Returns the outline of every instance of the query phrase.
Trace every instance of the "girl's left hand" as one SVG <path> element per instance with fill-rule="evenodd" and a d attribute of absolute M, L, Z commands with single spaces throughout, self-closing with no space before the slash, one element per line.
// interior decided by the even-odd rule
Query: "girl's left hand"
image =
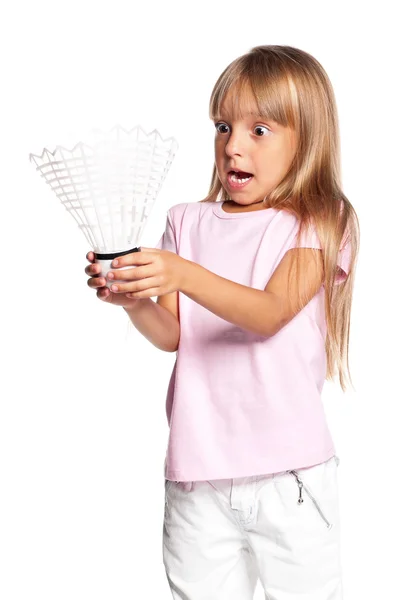
<path fill-rule="evenodd" d="M 111 291 L 117 293 L 126 293 L 127 296 L 133 298 L 146 298 L 164 295 L 181 289 L 187 261 L 176 254 L 170 251 L 151 248 L 141 247 L 141 251 L 118 257 L 111 264 L 112 270 L 108 273 L 107 278 L 110 282 L 112 279 L 123 280 L 123 283 L 116 283 L 117 289 L 113 289 L 112 285 Z M 131 265 L 136 265 L 134 269 L 119 269 Z M 117 265 L 114 264 L 117 259 Z"/>

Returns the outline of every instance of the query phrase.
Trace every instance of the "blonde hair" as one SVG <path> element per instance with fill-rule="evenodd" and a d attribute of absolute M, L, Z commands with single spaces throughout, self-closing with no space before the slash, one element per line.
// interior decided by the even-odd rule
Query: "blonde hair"
<path fill-rule="evenodd" d="M 268 207 L 287 211 L 296 216 L 300 222 L 297 239 L 312 225 L 315 229 L 321 242 L 324 271 L 325 311 L 327 330 L 325 345 L 327 360 L 326 379 L 333 379 L 337 367 L 341 388 L 346 392 L 346 373 L 352 386 L 348 357 L 351 308 L 360 234 L 358 218 L 352 205 L 342 191 L 340 169 L 340 140 L 337 111 L 333 88 L 325 71 L 316 59 L 302 50 L 288 46 L 265 45 L 252 48 L 250 52 L 237 58 L 222 72 L 213 89 L 210 100 L 209 111 L 211 119 L 218 119 L 222 103 L 228 91 L 233 89 L 234 111 L 241 116 L 239 104 L 244 92 L 249 91 L 257 103 L 259 114 L 295 131 L 297 136 L 297 151 L 287 173 L 265 198 Z M 201 202 L 225 201 L 229 199 L 221 183 L 215 163 L 208 195 Z M 344 280 L 337 282 L 338 272 L 337 263 L 339 251 L 349 242 L 351 246 L 351 263 L 348 275 Z M 294 252 L 293 268 L 290 273 L 300 282 L 300 252 Z M 310 300 L 300 292 L 300 311 Z"/>

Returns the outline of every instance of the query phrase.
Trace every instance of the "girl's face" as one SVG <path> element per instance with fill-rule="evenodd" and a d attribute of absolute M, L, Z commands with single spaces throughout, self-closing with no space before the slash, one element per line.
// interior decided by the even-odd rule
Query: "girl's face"
<path fill-rule="evenodd" d="M 282 179 L 288 170 L 295 154 L 297 145 L 294 131 L 273 121 L 262 119 L 257 113 L 257 108 L 256 104 L 251 96 L 246 96 L 244 104 L 241 109 L 244 118 L 237 120 L 232 120 L 233 109 L 230 91 L 222 103 L 220 114 L 220 119 L 214 121 L 216 130 L 215 135 L 215 161 L 219 179 L 231 199 L 236 203 L 243 206 L 261 202 L 267 195 Z M 231 174 L 231 170 L 241 171 L 252 175 L 248 182 L 236 180 L 236 176 Z M 249 177 L 242 174 L 240 179 Z"/>

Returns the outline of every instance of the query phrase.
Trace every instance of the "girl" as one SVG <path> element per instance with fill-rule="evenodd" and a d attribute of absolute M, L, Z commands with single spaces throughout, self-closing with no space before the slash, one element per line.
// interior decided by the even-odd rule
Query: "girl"
<path fill-rule="evenodd" d="M 110 292 L 95 263 L 85 268 L 99 299 L 123 306 L 136 328 L 159 349 L 178 352 L 167 395 L 167 414 L 170 433 L 165 469 L 164 564 L 174 600 L 251 600 L 259 577 L 267 598 L 275 600 L 342 600 L 337 469 L 338 461 L 320 397 L 325 378 L 332 379 L 337 365 L 341 387 L 345 392 L 351 304 L 360 230 L 354 209 L 341 190 L 337 112 L 331 83 L 319 62 L 306 52 L 287 46 L 259 46 L 232 62 L 219 77 L 210 99 L 210 115 L 215 127 L 215 163 L 208 197 L 199 202 L 177 204 L 168 211 L 165 230 L 157 248 L 145 248 L 114 261 L 112 277 L 123 281 Z"/>

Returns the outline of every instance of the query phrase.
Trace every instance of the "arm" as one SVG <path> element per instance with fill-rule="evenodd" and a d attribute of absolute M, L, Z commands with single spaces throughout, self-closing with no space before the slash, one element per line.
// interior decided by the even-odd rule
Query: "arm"
<path fill-rule="evenodd" d="M 192 262 L 187 261 L 185 268 L 185 274 L 180 291 L 218 316 L 242 328 L 266 337 L 274 335 L 296 315 L 299 309 L 298 290 L 298 285 L 288 286 L 288 275 L 292 257 L 292 251 L 288 251 L 272 275 L 265 289 L 260 290 L 245 286 L 219 276 Z M 305 273 L 305 283 L 301 287 L 308 302 L 319 291 L 323 277 L 323 267 L 321 251 L 314 252 L 310 249 L 300 249 L 305 259 L 302 269 Z"/>
<path fill-rule="evenodd" d="M 125 292 L 130 297 L 144 300 L 156 295 L 170 297 L 157 306 L 147 303 L 129 310 L 131 320 L 149 340 L 160 348 L 174 351 L 178 348 L 179 334 L 179 323 L 177 298 L 174 294 L 179 291 L 218 316 L 242 328 L 266 337 L 274 335 L 283 327 L 318 293 L 324 279 L 322 250 L 310 248 L 291 249 L 286 252 L 263 290 L 245 286 L 219 276 L 196 263 L 183 258 L 174 253 L 162 250 L 142 248 L 142 252 L 131 254 L 119 259 L 120 266 L 137 265 L 134 270 L 119 271 L 118 277 L 127 283 L 118 283 L 116 291 Z M 300 252 L 300 281 L 289 277 L 293 257 L 296 252 Z M 157 327 L 153 327 L 149 315 L 156 318 Z M 160 312 L 153 312 L 157 309 L 165 309 Z M 170 342 L 170 329 L 172 333 Z"/>
<path fill-rule="evenodd" d="M 180 334 L 180 327 L 179 322 L 175 315 L 166 308 L 155 302 L 150 298 L 144 298 L 137 301 L 133 308 L 125 310 L 134 326 L 155 346 L 161 350 L 169 352 L 173 352 L 177 351 Z"/>

